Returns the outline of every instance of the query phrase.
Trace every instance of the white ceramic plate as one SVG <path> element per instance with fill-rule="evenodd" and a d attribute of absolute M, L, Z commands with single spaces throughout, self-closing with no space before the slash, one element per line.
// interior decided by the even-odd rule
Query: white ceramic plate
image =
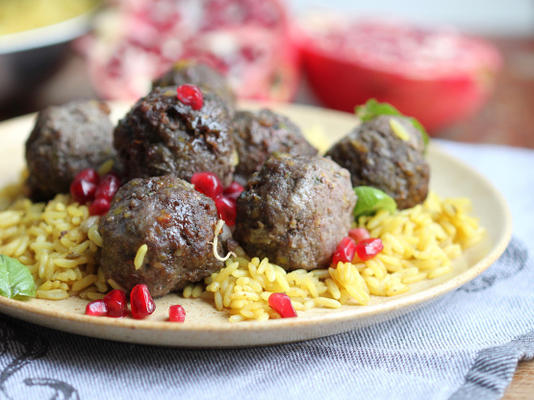
<path fill-rule="evenodd" d="M 208 299 L 184 299 L 175 294 L 156 300 L 157 311 L 146 320 L 119 319 L 84 316 L 85 301 L 75 298 L 59 301 L 50 301 L 35 299 L 25 302 L 0 297 L 0 312 L 37 324 L 77 334 L 126 342 L 173 346 L 204 347 L 230 347 L 275 344 L 321 337 L 359 328 L 399 316 L 456 288 L 478 276 L 501 255 L 509 241 L 511 233 L 511 218 L 505 201 L 493 186 L 475 171 L 431 144 L 427 156 L 431 166 L 431 190 L 444 197 L 451 196 L 469 197 L 473 204 L 473 212 L 487 232 L 484 242 L 468 250 L 454 264 L 454 271 L 447 276 L 415 284 L 408 293 L 390 298 L 373 297 L 368 306 L 344 306 L 338 310 L 318 309 L 299 313 L 298 318 L 253 322 L 229 323 L 225 313 L 216 311 Z M 314 144 L 323 150 L 354 127 L 356 120 L 352 115 L 310 107 L 291 105 L 272 105 L 277 109 L 291 118 L 302 127 Z M 2 145 L 0 149 L 0 185 L 15 181 L 24 165 L 23 144 L 33 124 L 33 116 L 25 116 L 0 124 L 0 137 Z M 181 303 L 187 311 L 187 320 L 184 324 L 166 322 L 168 305 Z M 115 106 L 114 115 L 119 116 L 125 112 L 125 107 Z M 257 105 L 246 104 L 251 108 Z"/>

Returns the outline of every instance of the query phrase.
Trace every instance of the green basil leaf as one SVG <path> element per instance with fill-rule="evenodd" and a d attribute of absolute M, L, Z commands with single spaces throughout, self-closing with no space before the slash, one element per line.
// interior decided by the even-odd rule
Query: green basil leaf
<path fill-rule="evenodd" d="M 356 114 L 362 122 L 365 122 L 375 118 L 381 115 L 403 116 L 395 107 L 390 104 L 386 103 L 381 103 L 374 99 L 370 99 L 363 105 L 358 106 L 354 109 Z M 423 141 L 426 150 L 429 142 L 429 136 L 422 124 L 416 119 L 412 117 L 409 117 L 410 121 L 412 122 L 413 126 L 421 132 Z"/>
<path fill-rule="evenodd" d="M 18 299 L 26 299 L 30 297 L 35 297 L 36 289 L 35 283 L 31 274 L 28 268 L 17 260 L 13 258 L 4 255 L 0 255 L 0 295 L 11 298 Z"/>
<path fill-rule="evenodd" d="M 367 186 L 359 186 L 354 188 L 354 190 L 358 198 L 353 213 L 354 217 L 357 218 L 364 215 L 372 215 L 378 211 L 384 209 L 392 213 L 396 211 L 397 207 L 395 200 L 384 192 L 375 188 Z"/>
<path fill-rule="evenodd" d="M 0 255 L 0 295 L 6 297 L 11 297 L 11 288 L 9 282 L 9 276 L 8 272 L 7 263 L 6 263 L 2 261 L 4 256 Z"/>

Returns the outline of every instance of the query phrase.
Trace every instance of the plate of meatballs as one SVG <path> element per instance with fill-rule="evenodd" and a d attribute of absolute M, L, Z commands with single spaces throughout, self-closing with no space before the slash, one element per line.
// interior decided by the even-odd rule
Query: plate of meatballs
<path fill-rule="evenodd" d="M 28 267 L 36 288 L 25 301 L 0 296 L 0 311 L 17 318 L 72 333 L 126 342 L 189 347 L 233 347 L 282 343 L 320 337 L 370 325 L 407 313 L 479 276 L 504 250 L 512 233 L 507 205 L 496 189 L 478 173 L 430 143 L 412 119 L 390 110 L 354 115 L 300 105 L 238 102 L 222 76 L 207 66 L 193 61 L 182 61 L 153 83 L 152 90 L 134 104 L 108 104 L 95 100 L 70 102 L 0 124 L 2 141 L 1 172 L 0 253 Z M 469 215 L 461 208 L 470 203 Z"/>

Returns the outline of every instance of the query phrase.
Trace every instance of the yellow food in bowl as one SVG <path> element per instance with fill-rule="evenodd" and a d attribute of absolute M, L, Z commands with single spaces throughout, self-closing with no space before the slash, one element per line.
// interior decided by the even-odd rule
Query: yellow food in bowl
<path fill-rule="evenodd" d="M 61 22 L 80 15 L 96 7 L 101 2 L 98 0 L 0 0 L 0 35 L 10 34 L 42 27 Z"/>

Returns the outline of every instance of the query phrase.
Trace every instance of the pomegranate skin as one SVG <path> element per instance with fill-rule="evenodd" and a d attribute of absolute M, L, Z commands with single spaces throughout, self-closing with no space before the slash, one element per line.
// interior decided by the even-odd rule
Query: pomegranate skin
<path fill-rule="evenodd" d="M 325 106 L 343 111 L 353 112 L 356 105 L 362 104 L 371 98 L 394 105 L 401 113 L 417 118 L 431 134 L 453 123 L 468 117 L 478 111 L 492 93 L 494 79 L 501 65 L 500 55 L 492 45 L 479 39 L 465 38 L 480 51 L 479 63 L 462 68 L 453 67 L 449 70 L 441 68 L 439 72 L 413 73 L 405 65 L 401 69 L 394 64 L 388 65 L 373 65 L 372 60 L 352 57 L 345 54 L 341 54 L 335 49 L 328 51 L 314 44 L 313 39 L 299 31 L 302 36 L 299 41 L 299 48 L 305 74 L 315 95 Z M 410 63 L 410 59 L 398 63 Z"/>

